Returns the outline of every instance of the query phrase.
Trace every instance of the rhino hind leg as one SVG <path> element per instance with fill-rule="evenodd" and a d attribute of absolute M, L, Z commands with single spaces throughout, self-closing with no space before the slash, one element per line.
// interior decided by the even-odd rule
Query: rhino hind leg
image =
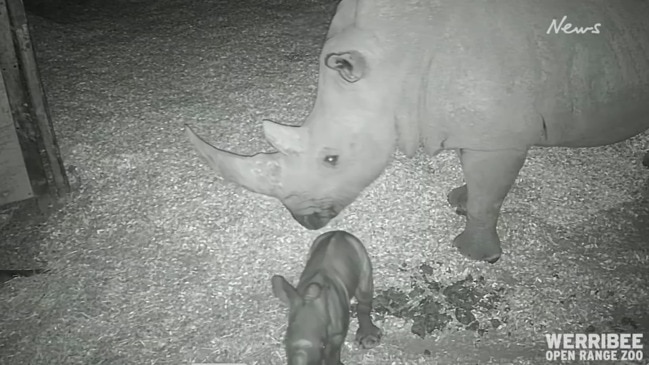
<path fill-rule="evenodd" d="M 465 256 L 471 259 L 494 263 L 499 259 L 502 252 L 500 240 L 496 228 L 501 206 L 525 161 L 527 150 L 478 151 L 465 149 L 460 151 L 460 156 L 466 182 L 464 186 L 454 189 L 449 195 L 449 201 L 456 209 L 458 213 L 465 215 L 467 219 L 465 230 L 454 239 L 454 246 Z"/>
<path fill-rule="evenodd" d="M 448 195 L 448 201 L 450 205 L 456 209 L 456 213 L 459 215 L 467 216 L 466 205 L 468 192 L 467 185 L 465 184 L 461 186 L 453 189 Z"/>

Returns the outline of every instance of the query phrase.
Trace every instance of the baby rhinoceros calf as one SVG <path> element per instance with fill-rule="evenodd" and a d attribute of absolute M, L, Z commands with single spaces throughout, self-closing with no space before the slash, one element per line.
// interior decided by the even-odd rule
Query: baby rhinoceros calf
<path fill-rule="evenodd" d="M 373 297 L 373 283 L 371 262 L 366 249 L 357 237 L 343 231 L 331 231 L 317 237 L 310 248 L 309 257 L 297 287 L 293 287 L 283 276 L 275 275 L 272 279 L 273 294 L 290 307 L 289 320 L 285 341 L 287 361 L 289 365 L 342 365 L 340 359 L 341 351 L 349 326 L 351 297 L 356 297 L 359 328 L 356 334 L 356 340 L 364 349 L 375 347 L 380 341 L 382 331 L 372 323 L 370 315 Z"/>

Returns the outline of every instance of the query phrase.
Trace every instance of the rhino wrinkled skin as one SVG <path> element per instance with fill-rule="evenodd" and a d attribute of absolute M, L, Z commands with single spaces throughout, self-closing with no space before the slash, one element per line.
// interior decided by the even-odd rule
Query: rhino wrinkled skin
<path fill-rule="evenodd" d="M 649 129 L 649 2 L 634 0 L 492 0 L 488 1 L 342 0 L 332 21 L 321 53 L 317 97 L 312 111 L 300 128 L 263 121 L 265 137 L 278 151 L 243 157 L 211 146 L 187 128 L 187 133 L 195 148 L 221 176 L 252 191 L 278 198 L 300 224 L 311 230 L 325 226 L 385 169 L 397 147 L 411 157 L 421 145 L 430 156 L 448 148 L 458 151 L 466 183 L 449 194 L 449 202 L 467 217 L 465 229 L 453 242 L 462 254 L 472 259 L 495 262 L 503 252 L 496 227 L 501 205 L 522 167 L 530 146 L 592 147 L 619 142 Z"/>

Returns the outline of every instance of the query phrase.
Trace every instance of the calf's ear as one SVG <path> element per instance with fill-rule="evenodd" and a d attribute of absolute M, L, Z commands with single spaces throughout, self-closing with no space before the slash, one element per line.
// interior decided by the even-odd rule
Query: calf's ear
<path fill-rule="evenodd" d="M 317 283 L 311 283 L 307 288 L 304 296 L 304 300 L 308 302 L 314 300 L 319 297 L 322 291 L 322 287 Z"/>
<path fill-rule="evenodd" d="M 294 305 L 297 301 L 301 300 L 295 288 L 289 283 L 286 280 L 283 276 L 278 275 L 274 275 L 271 280 L 273 294 L 284 303 L 288 305 Z"/>

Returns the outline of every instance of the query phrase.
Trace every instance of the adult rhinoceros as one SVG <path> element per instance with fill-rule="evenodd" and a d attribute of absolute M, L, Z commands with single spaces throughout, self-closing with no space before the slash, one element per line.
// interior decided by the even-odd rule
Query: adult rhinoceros
<path fill-rule="evenodd" d="M 502 203 L 515 180 L 531 146 L 588 147 L 616 143 L 649 129 L 649 1 L 636 0 L 493 0 L 487 1 L 447 0 L 342 0 L 332 21 L 320 58 L 318 91 L 313 110 L 301 127 L 286 126 L 269 121 L 263 123 L 265 136 L 279 152 L 242 156 L 214 148 L 187 129 L 188 136 L 197 150 L 221 176 L 255 192 L 279 198 L 302 226 L 315 230 L 324 226 L 382 173 L 397 147 L 411 157 L 421 144 L 431 156 L 446 148 L 458 150 L 467 184 L 450 192 L 448 201 L 467 217 L 465 229 L 453 242 L 462 254 L 472 259 L 495 262 L 502 253 L 496 225 Z"/>

